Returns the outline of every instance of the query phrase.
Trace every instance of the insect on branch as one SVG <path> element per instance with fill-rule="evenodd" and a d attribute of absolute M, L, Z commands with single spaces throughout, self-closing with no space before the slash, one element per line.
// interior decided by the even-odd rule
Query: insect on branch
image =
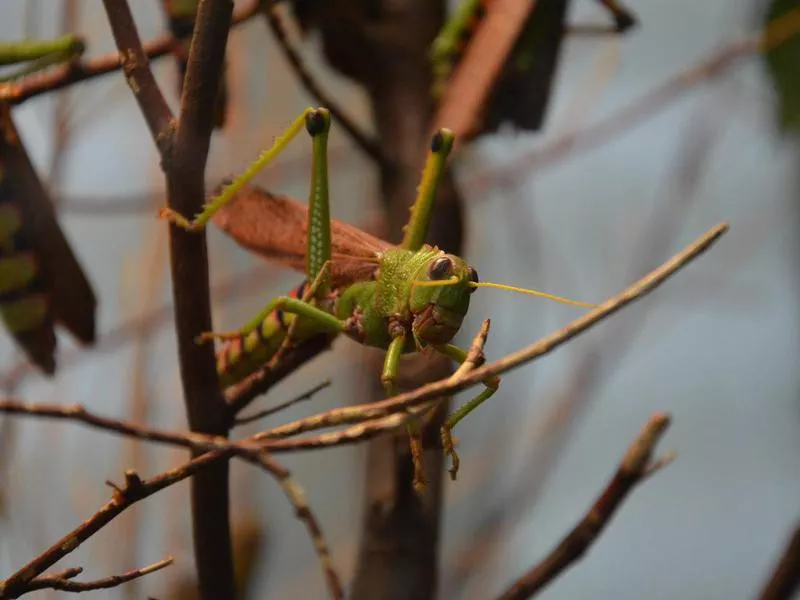
<path fill-rule="evenodd" d="M 84 570 L 80 568 L 71 568 L 59 573 L 40 576 L 30 581 L 24 593 L 45 589 L 49 589 L 77 593 L 85 592 L 116 587 L 133 580 L 155 572 L 173 564 L 174 560 L 171 556 L 152 564 L 120 574 L 96 580 L 83 582 L 71 580 Z M 0 592 L 0 598 L 5 598 Z"/>

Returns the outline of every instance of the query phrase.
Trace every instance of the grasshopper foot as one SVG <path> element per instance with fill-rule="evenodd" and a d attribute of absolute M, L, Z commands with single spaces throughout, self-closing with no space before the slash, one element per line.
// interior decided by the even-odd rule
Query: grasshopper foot
<path fill-rule="evenodd" d="M 427 482 L 424 471 L 423 451 L 424 451 L 421 437 L 412 435 L 409 440 L 412 460 L 414 469 L 413 487 L 417 494 L 421 495 L 424 493 Z"/>
<path fill-rule="evenodd" d="M 185 218 L 184 216 L 168 207 L 162 207 L 159 211 L 159 218 L 167 221 L 182 229 L 189 231 L 199 231 L 203 229 Z"/>
<path fill-rule="evenodd" d="M 450 457 L 452 465 L 449 471 L 452 481 L 456 480 L 460 464 L 460 461 L 457 453 L 455 450 L 455 441 L 451 433 L 451 428 L 444 424 L 441 429 L 441 439 L 444 451 L 447 456 Z"/>

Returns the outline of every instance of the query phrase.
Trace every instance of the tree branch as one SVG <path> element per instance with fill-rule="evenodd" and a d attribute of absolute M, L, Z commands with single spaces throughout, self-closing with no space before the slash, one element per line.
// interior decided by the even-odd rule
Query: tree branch
<path fill-rule="evenodd" d="M 153 573 L 173 564 L 174 560 L 171 556 L 147 566 L 97 580 L 84 582 L 78 582 L 70 580 L 82 572 L 81 568 L 69 569 L 61 573 L 40 576 L 31 581 L 24 593 L 37 590 L 48 589 L 78 593 L 116 587 L 149 574 Z"/>
<path fill-rule="evenodd" d="M 169 146 L 174 118 L 156 82 L 149 65 L 149 61 L 143 49 L 129 6 L 125 0 L 103 0 L 115 41 L 119 51 L 119 60 L 127 82 L 132 91 L 150 130 L 151 134 L 163 156 Z"/>
<path fill-rule="evenodd" d="M 74 62 L 41 72 L 11 83 L 0 85 L 0 101 L 15 105 L 37 96 L 60 90 L 78 83 L 116 72 L 122 68 L 123 60 L 120 52 L 114 52 L 82 62 Z M 170 35 L 163 35 L 145 43 L 143 47 L 144 55 L 151 60 L 169 55 L 174 51 L 180 40 Z M 259 0 L 255 0 L 248 5 L 235 13 L 232 20 L 232 26 L 243 24 L 259 13 L 260 4 Z"/>
<path fill-rule="evenodd" d="M 634 442 L 630 446 L 617 471 L 605 489 L 582 519 L 551 553 L 513 584 L 499 596 L 497 600 L 523 600 L 529 598 L 547 585 L 583 556 L 590 546 L 597 539 L 628 495 L 636 486 L 669 461 L 668 456 L 651 464 L 651 457 L 655 446 L 669 425 L 671 417 L 662 413 L 656 413 L 650 419 Z"/>
<path fill-rule="evenodd" d="M 800 586 L 800 525 L 794 532 L 771 576 L 760 596 L 760 600 L 790 600 Z"/>

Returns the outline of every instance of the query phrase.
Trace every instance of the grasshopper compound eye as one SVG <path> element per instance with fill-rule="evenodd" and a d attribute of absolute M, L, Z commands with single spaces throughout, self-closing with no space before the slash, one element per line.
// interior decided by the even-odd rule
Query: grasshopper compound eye
<path fill-rule="evenodd" d="M 325 130 L 329 120 L 329 114 L 323 109 L 317 109 L 309 112 L 306 116 L 306 128 L 308 133 L 313 137 L 322 134 Z"/>
<path fill-rule="evenodd" d="M 469 281 L 473 284 L 479 284 L 479 278 L 477 272 L 475 268 L 469 265 L 468 270 L 468 275 Z M 468 289 L 469 293 L 473 293 L 477 289 L 477 285 L 471 285 Z"/>
<path fill-rule="evenodd" d="M 453 274 L 454 267 L 452 261 L 449 257 L 444 256 L 437 258 L 430 264 L 429 271 L 429 277 L 433 280 L 444 280 L 450 278 Z"/>

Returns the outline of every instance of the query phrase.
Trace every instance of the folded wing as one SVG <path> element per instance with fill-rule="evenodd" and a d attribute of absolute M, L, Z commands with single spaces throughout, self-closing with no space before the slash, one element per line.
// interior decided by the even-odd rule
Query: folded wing
<path fill-rule="evenodd" d="M 307 207 L 288 197 L 275 195 L 255 186 L 244 186 L 232 201 L 216 213 L 213 220 L 220 228 L 244 247 L 271 261 L 279 263 L 304 273 L 307 244 L 308 214 Z M 334 286 L 345 286 L 357 281 L 371 279 L 377 270 L 381 253 L 394 245 L 368 234 L 351 225 L 332 219 L 331 224 L 333 279 Z"/>

